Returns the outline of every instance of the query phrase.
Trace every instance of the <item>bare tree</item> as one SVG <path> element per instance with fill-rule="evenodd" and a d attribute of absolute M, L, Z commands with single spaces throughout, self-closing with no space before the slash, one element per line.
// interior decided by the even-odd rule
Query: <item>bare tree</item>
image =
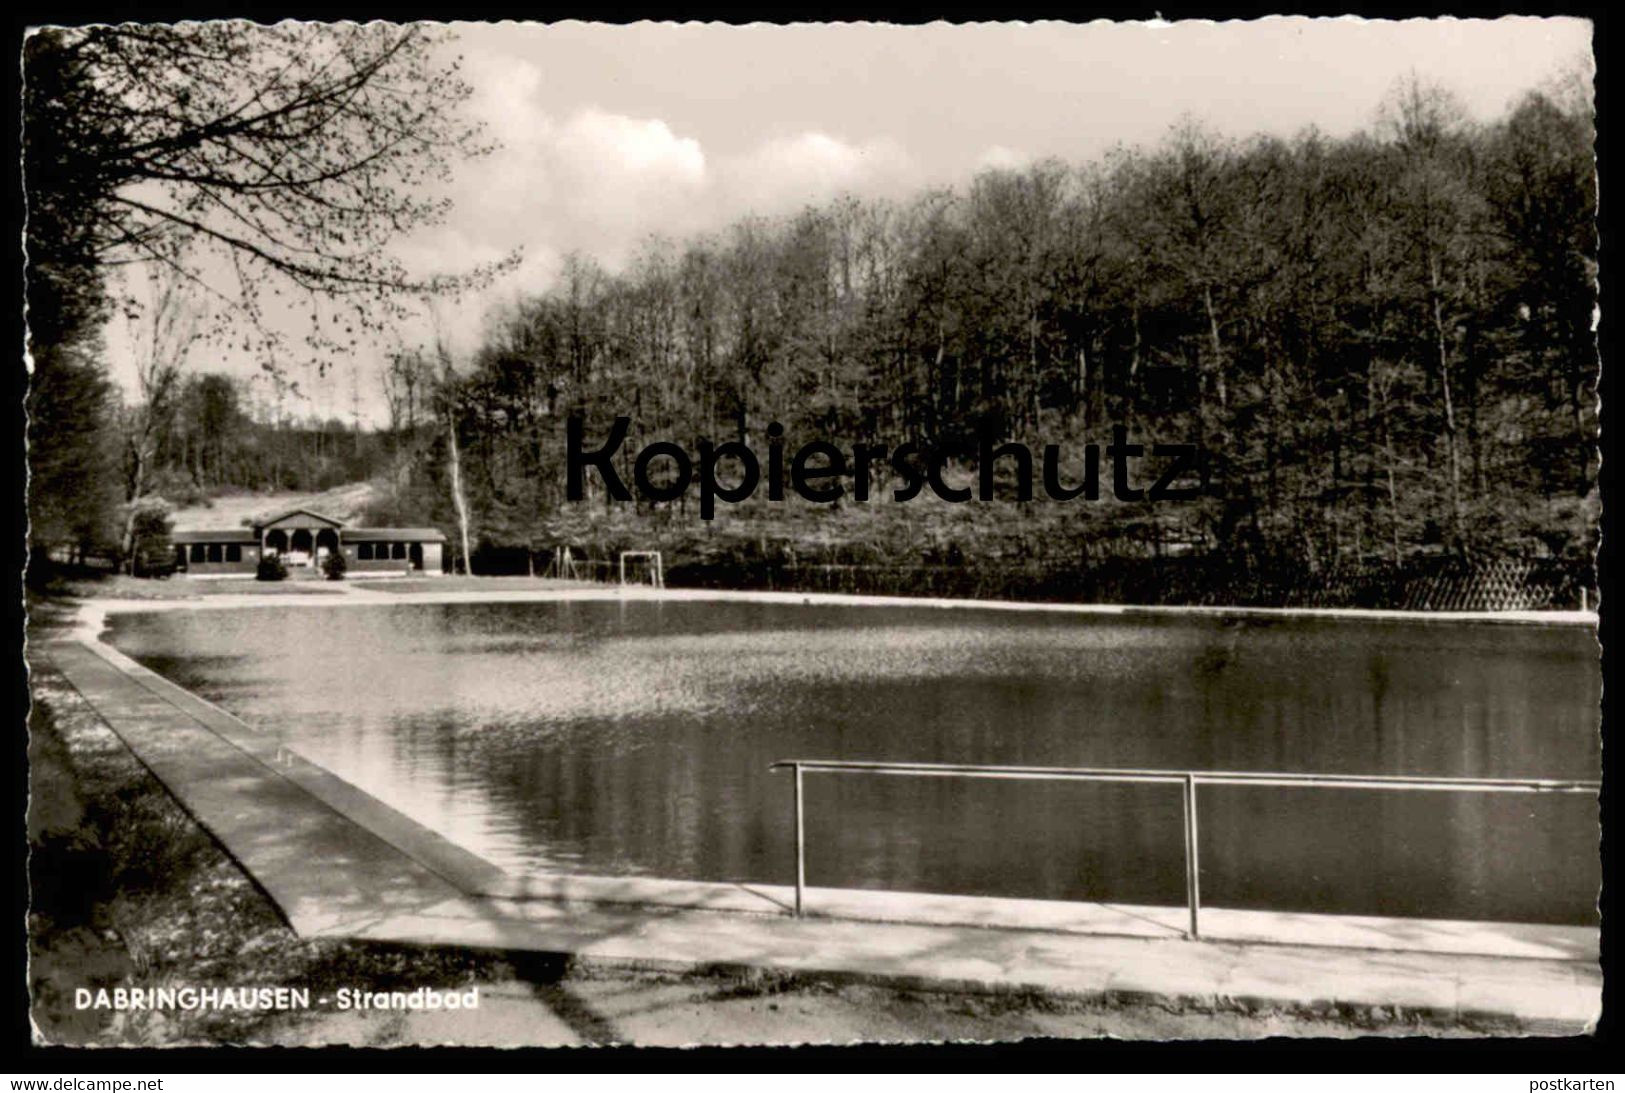
<path fill-rule="evenodd" d="M 1472 305 L 1461 299 L 1465 278 L 1461 273 L 1474 232 L 1469 205 L 1474 200 L 1465 178 L 1469 165 L 1464 141 L 1460 140 L 1466 116 L 1458 101 L 1444 89 L 1425 84 L 1413 73 L 1395 88 L 1378 118 L 1400 154 L 1402 169 L 1399 181 L 1402 198 L 1400 217 L 1418 275 L 1431 357 L 1439 386 L 1447 464 L 1451 535 L 1457 550 L 1466 548 L 1465 507 L 1462 484 L 1461 425 L 1458 404 L 1458 320 Z"/>
<path fill-rule="evenodd" d="M 241 20 L 33 29 L 23 43 L 23 138 L 26 223 L 30 442 L 37 466 L 29 498 L 35 543 L 116 536 L 117 473 L 110 460 L 86 458 L 86 448 L 112 452 L 120 441 L 104 428 L 101 394 L 108 391 L 98 331 L 109 310 L 109 269 L 143 262 L 165 267 L 210 301 L 215 336 L 228 336 L 275 375 L 304 362 L 323 372 L 333 358 L 400 317 L 404 300 L 481 285 L 520 256 L 457 273 L 406 270 L 389 248 L 396 238 L 440 221 L 449 206 L 443 185 L 454 162 L 490 149 L 479 127 L 461 115 L 470 90 L 440 32 L 390 24 L 257 23 Z"/>
<path fill-rule="evenodd" d="M 190 295 L 174 264 L 152 267 L 149 278 L 150 299 L 146 307 L 133 315 L 136 375 L 138 401 L 127 416 L 124 449 L 126 477 L 126 509 L 121 547 L 126 567 L 133 573 L 136 562 L 133 548 L 138 509 L 151 487 L 151 466 L 160 432 L 174 414 L 181 387 L 182 370 L 187 356 L 200 337 L 204 311 Z"/>
<path fill-rule="evenodd" d="M 441 221 L 450 204 L 437 187 L 449 179 L 452 161 L 490 150 L 478 125 L 461 119 L 460 108 L 471 92 L 438 35 L 418 25 L 281 23 L 269 27 L 242 20 L 175 24 L 128 24 L 34 31 L 25 47 L 25 79 L 50 78 L 53 91 L 73 94 L 72 125 L 31 124 L 25 135 L 38 168 L 28 178 L 32 214 L 69 205 L 90 237 L 90 252 L 101 267 L 134 262 L 165 264 L 214 300 L 216 316 L 241 340 L 246 319 L 269 363 L 281 364 L 294 350 L 271 317 L 308 313 L 306 347 L 316 356 L 354 347 L 362 333 L 399 319 L 416 296 L 474 285 L 505 265 L 499 262 L 455 277 L 413 274 L 387 248 L 401 234 Z M 30 251 L 49 257 L 51 240 L 30 238 Z"/>
<path fill-rule="evenodd" d="M 458 521 L 461 551 L 465 573 L 470 576 L 474 575 L 469 540 L 469 511 L 461 474 L 461 456 L 457 434 L 458 420 L 459 385 L 449 345 L 443 327 L 440 314 L 430 299 L 426 304 L 429 309 L 434 328 L 436 357 L 441 369 L 440 396 L 447 432 L 449 469 L 452 498 Z"/>

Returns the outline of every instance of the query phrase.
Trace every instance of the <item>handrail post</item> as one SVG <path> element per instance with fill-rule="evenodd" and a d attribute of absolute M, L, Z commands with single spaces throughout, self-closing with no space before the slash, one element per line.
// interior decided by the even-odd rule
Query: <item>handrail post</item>
<path fill-rule="evenodd" d="M 1187 899 L 1189 914 L 1189 926 L 1188 937 L 1193 940 L 1199 939 L 1199 908 L 1200 902 L 1198 829 L 1196 779 L 1194 773 L 1186 772 L 1184 780 L 1183 805 Z"/>
<path fill-rule="evenodd" d="M 796 860 L 796 874 L 794 912 L 796 917 L 801 917 L 803 910 L 803 896 L 805 884 L 805 836 L 803 794 L 803 775 L 801 763 L 793 763 L 793 786 Z"/>

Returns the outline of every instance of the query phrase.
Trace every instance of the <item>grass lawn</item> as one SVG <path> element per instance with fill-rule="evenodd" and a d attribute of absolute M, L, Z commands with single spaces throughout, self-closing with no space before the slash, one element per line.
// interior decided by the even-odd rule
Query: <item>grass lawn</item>
<path fill-rule="evenodd" d="M 179 575 L 166 579 L 133 578 L 119 573 L 98 577 L 77 577 L 55 581 L 48 590 L 51 595 L 79 599 L 181 600 L 226 595 L 269 595 L 274 596 L 345 595 L 347 587 L 405 595 L 436 592 L 500 592 L 613 587 L 603 583 L 519 576 L 489 577 L 451 575 L 435 578 L 349 578 L 342 583 L 310 578 L 292 578 L 282 581 L 259 581 L 251 576 L 197 579 Z"/>
<path fill-rule="evenodd" d="M 209 596 L 237 594 L 274 595 L 342 595 L 344 590 L 327 581 L 312 579 L 292 579 L 281 581 L 258 581 L 251 576 L 208 579 L 195 579 L 179 575 L 166 579 L 133 578 L 120 573 L 97 577 L 75 577 L 54 582 L 48 590 L 50 594 L 81 599 L 183 600 Z"/>

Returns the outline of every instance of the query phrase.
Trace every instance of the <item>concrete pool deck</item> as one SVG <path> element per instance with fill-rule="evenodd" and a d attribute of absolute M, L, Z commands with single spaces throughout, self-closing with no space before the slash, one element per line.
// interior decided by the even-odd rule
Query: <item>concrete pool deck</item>
<path fill-rule="evenodd" d="M 946 989 L 1139 998 L 1206 1007 L 1235 1004 L 1311 1009 L 1334 1007 L 1393 1009 L 1513 1021 L 1534 1032 L 1572 1032 L 1592 1027 L 1600 1013 L 1599 931 L 1595 928 L 1294 914 L 1203 908 L 1203 942 L 1184 940 L 1185 909 L 809 888 L 806 918 L 791 917 L 789 887 L 584 876 L 512 877 L 96 639 L 102 616 L 92 607 L 76 636 L 38 646 L 141 761 L 265 891 L 300 935 L 567 953 L 585 961 L 668 970 L 755 968 Z M 387 602 L 416 602 L 419 598 L 380 594 Z"/>

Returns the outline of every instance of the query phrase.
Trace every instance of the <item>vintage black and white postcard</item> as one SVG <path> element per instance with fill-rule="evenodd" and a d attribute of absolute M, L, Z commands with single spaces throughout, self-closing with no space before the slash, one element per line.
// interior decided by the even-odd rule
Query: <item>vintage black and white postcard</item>
<path fill-rule="evenodd" d="M 1284 17 L 1245 21 L 912 24 L 143 22 L 34 27 L 21 44 L 26 299 L 31 1022 L 37 1045 L 777 1045 L 1119 1038 L 1577 1036 L 1599 1020 L 1598 246 L 1591 23 L 1574 17 L 1384 21 Z"/>

